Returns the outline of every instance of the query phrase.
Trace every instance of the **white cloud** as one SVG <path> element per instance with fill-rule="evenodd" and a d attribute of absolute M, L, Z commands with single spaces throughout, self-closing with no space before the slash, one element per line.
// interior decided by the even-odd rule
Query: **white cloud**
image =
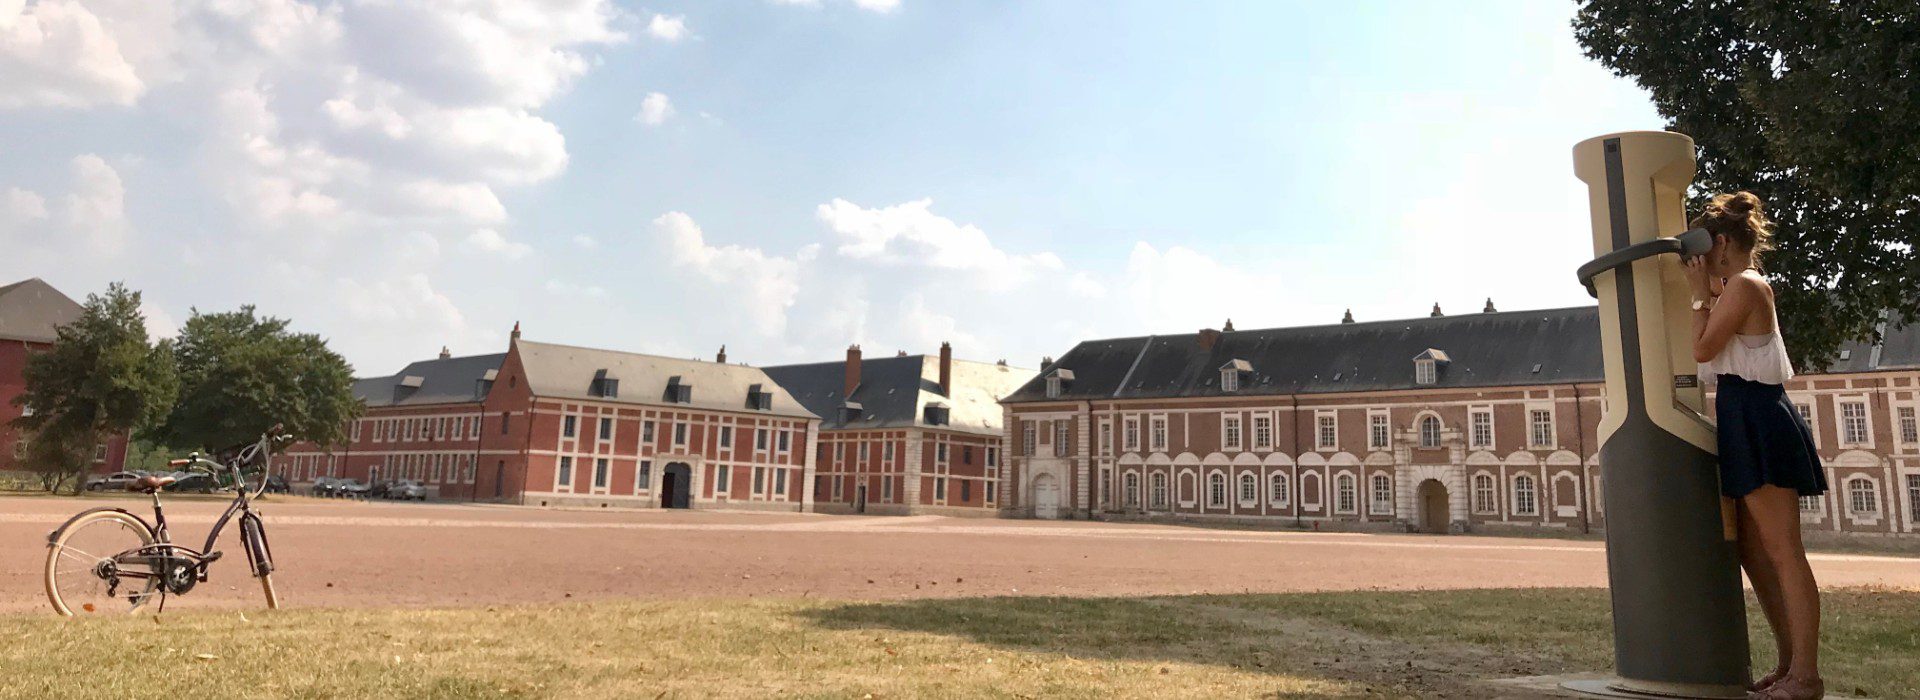
<path fill-rule="evenodd" d="M 44 197 L 33 191 L 14 187 L 7 189 L 0 199 L 0 234 L 29 222 L 48 218 L 48 213 Z"/>
<path fill-rule="evenodd" d="M 922 199 L 886 207 L 869 209 L 839 198 L 817 207 L 817 215 L 841 240 L 836 252 L 848 258 L 898 265 L 917 266 L 981 273 L 976 281 L 1000 287 L 1026 279 L 1037 272 L 1064 269 L 1062 261 L 1053 253 L 1011 254 L 995 246 L 984 231 L 972 225 L 962 225 L 931 212 L 932 199 Z"/>
<path fill-rule="evenodd" d="M 140 311 L 144 318 L 144 322 L 150 342 L 177 336 L 180 324 L 171 314 L 143 295 Z"/>
<path fill-rule="evenodd" d="M 648 126 L 659 126 L 676 113 L 669 96 L 658 92 L 651 92 L 643 99 L 640 111 L 635 118 L 639 122 Z"/>
<path fill-rule="evenodd" d="M 79 108 L 100 105 L 131 105 L 141 96 L 146 87 L 98 16 L 79 3 L 62 0 L 44 0 L 30 5 L 15 0 L 0 3 L 0 87 L 0 108 L 43 107 Z"/>
<path fill-rule="evenodd" d="M 670 42 L 677 41 L 686 36 L 687 30 L 683 16 L 668 16 L 661 14 L 654 14 L 648 23 L 647 30 L 648 34 L 657 39 Z"/>
<path fill-rule="evenodd" d="M 787 326 L 787 312 L 794 304 L 799 291 L 799 265 L 795 260 L 767 254 L 759 249 L 732 245 L 718 247 L 707 244 L 703 231 L 689 215 L 675 211 L 663 215 L 652 221 L 656 234 L 665 243 L 671 264 L 716 287 L 717 293 L 730 296 L 730 303 L 740 304 L 755 328 L 765 335 L 777 337 L 785 333 Z"/>
<path fill-rule="evenodd" d="M 516 260 L 524 257 L 531 252 L 531 247 L 526 244 L 511 241 L 493 229 L 480 229 L 472 233 L 466 240 L 465 245 L 474 250 L 512 260 Z"/>
<path fill-rule="evenodd" d="M 1090 274 L 1084 271 L 1074 273 L 1069 279 L 1069 290 L 1079 296 L 1086 298 L 1101 298 L 1107 294 L 1107 288 Z"/>
<path fill-rule="evenodd" d="M 589 249 L 597 248 L 598 242 L 592 237 L 582 234 L 577 234 L 572 237 L 572 242 L 576 245 L 582 248 Z"/>
<path fill-rule="evenodd" d="M 866 10 L 884 13 L 889 13 L 898 9 L 900 5 L 900 0 L 854 0 L 856 6 Z"/>
<path fill-rule="evenodd" d="M 604 288 L 596 285 L 584 285 L 556 279 L 545 282 L 545 289 L 550 293 L 562 296 L 596 299 L 605 297 L 607 293 Z"/>

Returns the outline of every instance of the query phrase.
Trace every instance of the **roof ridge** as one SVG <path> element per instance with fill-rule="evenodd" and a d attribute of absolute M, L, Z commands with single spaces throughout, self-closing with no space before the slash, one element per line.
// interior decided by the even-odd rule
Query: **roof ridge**
<path fill-rule="evenodd" d="M 1342 322 L 1288 326 L 1275 326 L 1259 328 L 1237 329 L 1230 333 L 1237 335 L 1288 330 L 1304 330 L 1324 328 L 1350 328 L 1391 324 L 1420 323 L 1441 323 L 1452 321 L 1490 317 L 1554 313 L 1585 310 L 1598 310 L 1598 305 L 1583 305 L 1551 308 L 1488 312 L 1477 312 L 1437 317 L 1411 317 L 1399 319 L 1386 319 L 1348 323 Z M 1131 336 L 1114 337 L 1083 340 L 1079 344 L 1192 337 L 1198 335 L 1197 330 L 1180 333 L 1159 333 Z"/>
<path fill-rule="evenodd" d="M 522 339 L 515 342 L 541 346 L 607 353 L 682 362 L 688 362 L 744 370 L 760 371 L 765 368 L 757 366 L 715 362 L 696 358 L 682 357 L 604 348 L 598 348 L 580 345 L 526 340 Z"/>

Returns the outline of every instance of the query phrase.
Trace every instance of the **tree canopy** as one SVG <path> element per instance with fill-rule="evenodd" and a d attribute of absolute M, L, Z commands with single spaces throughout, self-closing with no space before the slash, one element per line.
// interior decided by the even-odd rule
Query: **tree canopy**
<path fill-rule="evenodd" d="M 294 438 L 330 444 L 344 440 L 347 422 L 358 415 L 362 404 L 352 395 L 352 368 L 317 335 L 290 332 L 285 319 L 257 316 L 253 306 L 244 306 L 239 311 L 205 314 L 195 310 L 172 347 L 181 386 L 179 403 L 145 437 L 161 444 L 219 449 L 252 441 L 277 422 Z"/>
<path fill-rule="evenodd" d="M 1773 283 L 1782 325 L 1797 366 L 1817 369 L 1829 364 L 1843 341 L 1874 338 L 1883 316 L 1898 325 L 1920 318 L 1920 106 L 1920 4 L 1910 0 L 1749 0 L 1584 0 L 1572 25 L 1587 55 L 1647 89 L 1672 130 L 1691 135 L 1699 149 L 1695 205 L 1714 192 L 1749 190 L 1761 196 L 1777 225 L 1778 250 L 1762 259 Z"/>
<path fill-rule="evenodd" d="M 30 354 L 24 369 L 25 391 L 13 400 L 25 410 L 13 423 L 29 432 L 28 462 L 51 491 L 72 480 L 77 489 L 98 448 L 109 438 L 154 421 L 172 405 L 178 386 L 168 343 L 151 346 L 140 307 L 140 294 L 115 283 L 102 295 L 89 295 L 78 320 L 57 329 L 56 341 L 49 350 Z"/>

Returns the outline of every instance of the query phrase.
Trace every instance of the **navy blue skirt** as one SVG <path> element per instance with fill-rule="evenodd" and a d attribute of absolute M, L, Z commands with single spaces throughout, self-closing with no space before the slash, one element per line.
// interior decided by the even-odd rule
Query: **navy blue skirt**
<path fill-rule="evenodd" d="M 1764 485 L 1772 485 L 1795 490 L 1802 496 L 1821 495 L 1828 487 L 1809 426 L 1788 398 L 1783 386 L 1752 381 L 1735 375 L 1720 375 L 1718 379 L 1716 406 L 1722 494 L 1735 498 L 1742 497 Z"/>

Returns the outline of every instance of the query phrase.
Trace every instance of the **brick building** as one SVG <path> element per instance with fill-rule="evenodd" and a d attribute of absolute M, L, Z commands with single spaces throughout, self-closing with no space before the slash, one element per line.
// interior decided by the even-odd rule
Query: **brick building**
<path fill-rule="evenodd" d="M 24 463 L 25 443 L 19 431 L 11 426 L 11 422 L 22 415 L 23 407 L 14 404 L 14 399 L 25 392 L 24 369 L 29 355 L 50 348 L 57 339 L 56 329 L 80 318 L 83 307 L 38 277 L 0 286 L 0 470 L 26 470 L 29 466 Z M 115 436 L 96 449 L 94 472 L 120 471 L 126 459 L 127 443 L 125 436 Z"/>
<path fill-rule="evenodd" d="M 1283 524 L 1457 532 L 1523 526 L 1586 530 L 1604 527 L 1603 470 L 1596 457 L 1603 391 L 1598 312 L 1592 307 L 1497 313 L 1483 314 L 1360 323 L 1243 331 L 1231 330 L 1084 341 L 1003 401 L 1013 448 L 1002 509 L 1013 516 L 1074 518 L 1170 516 Z M 1788 392 L 1816 429 L 1818 446 L 1832 489 L 1825 497 L 1802 499 L 1805 529 L 1857 533 L 1920 533 L 1920 328 L 1888 329 L 1881 345 L 1850 345 L 1833 368 L 1793 379 Z"/>
<path fill-rule="evenodd" d="M 440 497 L 525 504 L 642 507 L 713 507 L 800 510 L 809 506 L 810 454 L 819 420 L 761 370 L 743 366 L 520 340 L 517 327 L 507 353 L 416 362 L 396 375 L 358 381 L 354 390 L 367 402 L 368 412 L 350 428 L 348 444 L 339 446 L 296 445 L 281 456 L 282 464 L 301 481 L 323 474 L 364 479 L 418 478 Z"/>
<path fill-rule="evenodd" d="M 1033 370 L 953 359 L 951 346 L 943 343 L 938 356 L 908 355 L 865 359 L 859 346 L 850 347 L 844 361 L 768 367 L 765 372 L 823 420 L 814 458 L 813 500 L 817 511 L 888 514 L 933 513 L 964 515 L 997 515 L 1000 460 L 1005 432 L 998 400 L 1035 376 Z"/>

